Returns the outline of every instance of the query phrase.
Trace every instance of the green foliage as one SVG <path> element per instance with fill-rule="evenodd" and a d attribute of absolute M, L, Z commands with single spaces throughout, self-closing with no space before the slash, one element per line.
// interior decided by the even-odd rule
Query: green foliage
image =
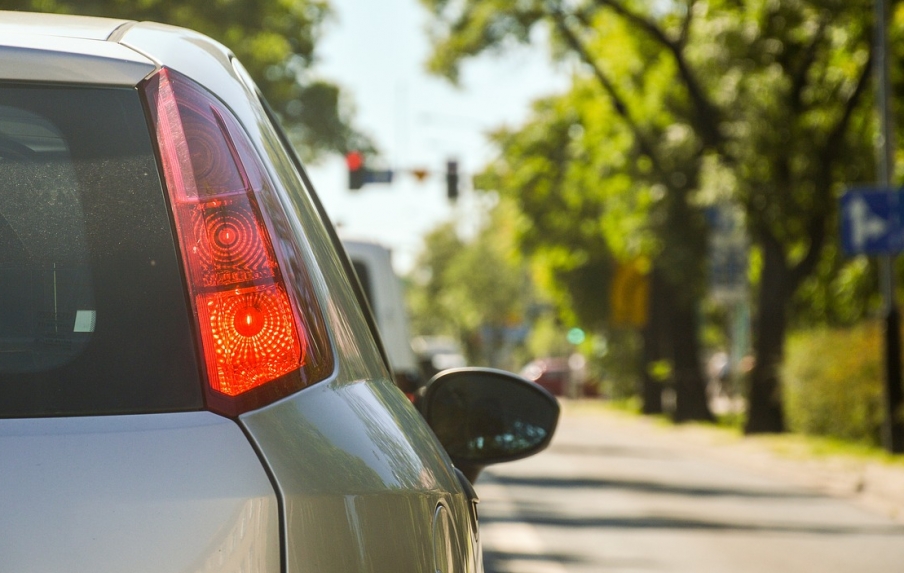
<path fill-rule="evenodd" d="M 648 364 L 648 372 L 651 378 L 657 382 L 664 383 L 668 381 L 672 376 L 672 365 L 666 360 L 659 360 Z"/>
<path fill-rule="evenodd" d="M 843 439 L 878 446 L 883 415 L 883 377 L 881 364 L 882 332 L 878 322 L 869 322 L 847 329 L 832 329 L 824 328 L 799 332 L 789 337 L 785 364 L 783 370 L 785 407 L 790 429 L 802 433 Z"/>
<path fill-rule="evenodd" d="M 531 357 L 544 357 L 548 356 L 557 357 L 568 356 L 572 349 L 566 338 L 565 330 L 551 315 L 546 314 L 534 321 L 527 342 L 527 351 Z"/>
<path fill-rule="evenodd" d="M 656 249 L 656 237 L 649 233 L 645 213 L 656 200 L 651 188 L 633 184 L 628 172 L 631 168 L 631 137 L 605 108 L 598 105 L 598 93 L 586 85 L 571 93 L 538 101 L 530 122 L 517 131 L 500 130 L 492 136 L 501 153 L 475 180 L 479 188 L 496 191 L 516 205 L 521 215 L 516 229 L 519 246 L 530 258 L 538 283 L 556 302 L 565 320 L 593 329 L 602 328 L 609 317 L 609 285 L 618 258 L 629 259 Z"/>
<path fill-rule="evenodd" d="M 881 298 L 878 291 L 878 274 L 875 262 L 864 256 L 849 258 L 842 253 L 838 243 L 827 246 L 822 260 L 813 275 L 801 285 L 793 301 L 793 309 L 794 325 L 800 327 L 823 325 L 838 327 L 851 326 L 862 321 L 869 316 L 874 316 L 881 308 Z"/>
<path fill-rule="evenodd" d="M 797 0 L 785 2 L 714 2 L 699 6 L 686 53 L 720 112 L 725 143 L 720 155 L 732 164 L 737 194 L 745 205 L 752 228 L 757 235 L 770 234 L 783 244 L 791 263 L 803 257 L 815 234 L 833 231 L 818 227 L 835 216 L 837 183 L 866 180 L 871 176 L 873 154 L 869 133 L 873 102 L 865 97 L 858 85 L 868 68 L 871 3 Z"/>
<path fill-rule="evenodd" d="M 494 48 L 501 43 L 512 42 L 527 43 L 530 38 L 531 29 L 544 15 L 543 0 L 526 0 L 515 2 L 508 0 L 489 0 L 478 2 L 452 2 L 448 0 L 420 0 L 437 17 L 430 32 L 437 48 L 428 63 L 430 69 L 454 81 L 458 80 L 460 63 L 463 57 L 476 55 L 485 50 Z"/>
<path fill-rule="evenodd" d="M 471 362 L 516 368 L 516 358 L 508 355 L 510 345 L 501 336 L 506 330 L 523 324 L 528 306 L 532 299 L 531 285 L 525 269 L 516 256 L 510 236 L 513 231 L 513 211 L 504 201 L 494 209 L 489 222 L 473 240 L 463 241 L 458 237 L 454 224 L 449 223 L 439 226 L 425 238 L 425 247 L 416 262 L 412 272 L 409 305 L 414 332 L 418 334 L 445 334 L 457 337 L 463 344 Z"/>
<path fill-rule="evenodd" d="M 641 365 L 639 360 L 641 339 L 636 333 L 629 330 L 613 331 L 606 342 L 606 352 L 601 355 L 595 354 L 591 359 L 591 363 L 600 380 L 600 391 L 603 396 L 616 400 L 623 400 L 637 395 Z"/>
<path fill-rule="evenodd" d="M 546 37 L 552 53 L 580 62 L 570 93 L 538 103 L 530 122 L 520 130 L 495 135 L 502 156 L 489 167 L 485 187 L 515 198 L 537 231 L 522 236 L 527 251 L 545 266 L 559 304 L 600 324 L 606 321 L 605 309 L 584 306 L 573 273 L 586 270 L 605 284 L 606 261 L 644 254 L 653 260 L 684 309 L 694 306 L 704 290 L 705 230 L 700 207 L 724 199 L 743 206 L 755 252 L 752 273 L 762 286 L 755 351 L 762 354 L 752 375 L 751 429 L 781 431 L 771 364 L 780 361 L 789 302 L 800 321 L 850 322 L 870 311 L 874 285 L 862 265 L 844 263 L 832 246 L 837 241 L 837 196 L 845 184 L 872 178 L 875 123 L 870 89 L 872 6 L 871 0 L 723 0 L 653 3 L 631 0 L 522 1 L 482 0 L 422 0 L 434 16 L 434 51 L 431 68 L 455 79 L 460 62 L 476 54 Z M 904 51 L 904 9 L 894 14 L 893 47 Z M 630 205 L 631 196 L 651 199 Z"/>
<path fill-rule="evenodd" d="M 350 127 L 349 113 L 342 106 L 337 88 L 330 84 L 313 79 L 309 71 L 315 59 L 315 46 L 324 22 L 330 14 L 328 0 L 139 0 L 0 0 L 0 9 L 61 13 L 154 21 L 194 29 L 219 41 L 230 48 L 248 70 L 269 102 L 281 117 L 293 141 L 306 159 L 315 159 L 321 152 L 372 148 L 372 144 Z"/>
<path fill-rule="evenodd" d="M 458 236 L 453 223 L 449 222 L 438 227 L 425 236 L 423 249 L 415 262 L 415 266 L 409 278 L 408 302 L 413 333 L 418 335 L 447 334 L 459 335 L 458 326 L 447 313 L 445 308 L 437 303 L 448 282 L 447 274 L 455 257 L 464 247 L 464 243 Z"/>

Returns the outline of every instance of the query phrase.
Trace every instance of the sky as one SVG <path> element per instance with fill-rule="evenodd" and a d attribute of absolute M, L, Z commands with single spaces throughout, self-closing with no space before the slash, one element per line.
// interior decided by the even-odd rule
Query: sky
<path fill-rule="evenodd" d="M 552 65 L 542 46 L 517 48 L 500 55 L 481 56 L 463 64 L 459 87 L 426 72 L 425 63 L 431 51 L 427 31 L 428 15 L 416 0 L 331 0 L 335 14 L 317 48 L 319 60 L 314 73 L 340 86 L 355 110 L 354 124 L 376 141 L 386 168 L 399 169 L 425 168 L 437 174 L 420 183 L 410 175 L 397 173 L 392 184 L 369 184 L 359 191 L 349 191 L 345 159 L 335 156 L 317 165 L 307 165 L 310 177 L 331 218 L 344 236 L 375 240 L 392 249 L 395 270 L 404 275 L 411 269 L 425 234 L 443 222 L 456 219 L 460 233 L 465 237 L 479 225 L 490 199 L 469 190 L 469 176 L 491 161 L 494 151 L 484 134 L 502 125 L 519 126 L 529 117 L 530 103 L 537 98 L 562 91 L 568 85 L 565 72 Z M 460 200 L 454 206 L 446 199 L 445 166 L 448 159 L 458 160 L 462 183 Z"/>

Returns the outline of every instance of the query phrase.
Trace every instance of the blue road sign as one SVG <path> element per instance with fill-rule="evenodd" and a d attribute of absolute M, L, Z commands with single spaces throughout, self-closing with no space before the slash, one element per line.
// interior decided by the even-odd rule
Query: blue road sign
<path fill-rule="evenodd" d="M 392 182 L 393 178 L 393 170 L 372 170 L 368 169 L 364 175 L 364 183 L 382 183 L 387 184 Z"/>
<path fill-rule="evenodd" d="M 857 188 L 849 190 L 842 195 L 840 202 L 842 247 L 848 255 L 865 254 L 892 254 L 901 252 L 904 248 L 904 203 L 900 199 L 900 192 L 896 189 L 872 188 Z"/>

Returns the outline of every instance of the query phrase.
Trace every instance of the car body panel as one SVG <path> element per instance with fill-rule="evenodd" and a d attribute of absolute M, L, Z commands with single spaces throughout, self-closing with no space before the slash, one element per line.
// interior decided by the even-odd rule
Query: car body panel
<path fill-rule="evenodd" d="M 4 508 L 0 525 L 0 561 L 3 569 L 20 573 L 56 571 L 131 572 L 279 571 L 279 528 L 277 498 L 268 477 L 243 432 L 233 421 L 205 412 L 154 415 L 0 420 L 0 507 Z"/>
<path fill-rule="evenodd" d="M 457 526 L 440 529 L 442 547 L 448 547 L 461 572 L 480 570 L 480 561 L 468 528 L 468 500 L 453 472 L 447 455 L 414 407 L 395 386 L 369 330 L 361 308 L 322 220 L 311 214 L 316 213 L 303 171 L 290 159 L 275 151 L 276 145 L 266 146 L 281 197 L 301 242 L 307 245 L 318 272 L 311 275 L 321 291 L 339 365 L 334 380 L 314 386 L 273 405 L 240 418 L 271 470 L 283 498 L 287 532 L 287 572 L 311 569 L 327 571 L 433 571 L 436 542 L 433 521 L 439 505 L 447 509 L 439 515 L 452 516 Z M 273 142 L 277 135 L 265 117 L 258 117 L 261 140 Z"/>
<path fill-rule="evenodd" d="M 132 49 L 160 66 L 164 65 L 191 78 L 208 89 L 229 106 L 247 107 L 247 93 L 232 64 L 232 54 L 226 47 L 208 37 L 194 31 L 167 25 L 149 22 L 139 22 L 123 28 L 117 43 Z M 232 108 L 247 129 L 254 119 L 238 109 Z M 252 136 L 252 140 L 256 142 L 256 138 Z"/>
<path fill-rule="evenodd" d="M 443 530 L 442 546 L 450 545 L 462 572 L 477 570 L 477 557 L 467 536 L 468 507 L 444 452 L 418 415 L 388 380 L 319 385 L 261 411 L 243 416 L 243 421 L 270 466 L 283 497 L 290 538 L 288 542 L 287 572 L 311 570 L 376 572 L 380 571 L 411 572 L 434 571 L 434 516 L 438 506 L 446 507 L 459 526 Z"/>

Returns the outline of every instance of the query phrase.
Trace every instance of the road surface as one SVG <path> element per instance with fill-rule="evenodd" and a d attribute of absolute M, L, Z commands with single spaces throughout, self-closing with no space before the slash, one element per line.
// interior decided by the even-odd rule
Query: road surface
<path fill-rule="evenodd" d="M 885 573 L 904 572 L 904 522 L 890 518 L 881 506 L 870 508 L 858 501 L 822 494 L 836 477 L 824 467 L 809 476 L 754 460 L 756 452 L 746 450 L 742 440 L 714 443 L 683 429 L 678 431 L 600 409 L 567 407 L 551 448 L 535 457 L 487 469 L 477 482 L 487 573 L 667 572 L 684 573 Z M 821 489 L 806 487 L 815 477 Z"/>

